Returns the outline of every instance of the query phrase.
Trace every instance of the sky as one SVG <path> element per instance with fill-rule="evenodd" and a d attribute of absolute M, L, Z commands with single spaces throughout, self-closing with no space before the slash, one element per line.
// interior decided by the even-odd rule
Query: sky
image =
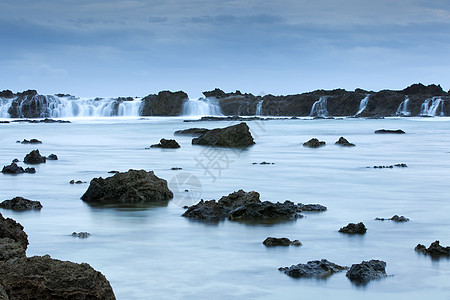
<path fill-rule="evenodd" d="M 219 88 L 227 92 L 238 90 L 259 95 L 268 94 L 281 95 L 301 93 L 318 89 L 343 88 L 349 90 L 360 88 L 377 91 L 383 89 L 402 89 L 414 83 L 439 84 L 446 90 L 450 89 L 450 0 L 242 0 L 42 0 L 0 0 L 0 90 L 9 89 L 16 92 L 34 88 L 41 94 L 67 93 L 81 97 L 142 96 L 163 90 L 184 91 L 192 98 L 200 97 L 203 91 Z"/>

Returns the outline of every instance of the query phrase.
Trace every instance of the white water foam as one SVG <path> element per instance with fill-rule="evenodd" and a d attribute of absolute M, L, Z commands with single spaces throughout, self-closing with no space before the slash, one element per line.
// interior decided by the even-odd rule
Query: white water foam
<path fill-rule="evenodd" d="M 354 115 L 356 116 L 360 114 L 364 111 L 367 106 L 369 100 L 370 94 L 367 94 L 366 97 L 361 100 L 358 112 Z"/>
<path fill-rule="evenodd" d="M 182 115 L 185 116 L 221 116 L 222 114 L 220 106 L 218 100 L 215 98 L 209 97 L 211 98 L 188 99 L 187 98 L 183 104 Z"/>
<path fill-rule="evenodd" d="M 399 116 L 410 116 L 411 114 L 408 110 L 409 97 L 406 94 L 405 99 L 405 100 L 401 102 L 396 112 L 396 115 Z"/>
<path fill-rule="evenodd" d="M 420 116 L 437 116 L 438 111 L 440 110 L 440 116 L 444 116 L 444 102 L 441 97 L 431 97 L 433 98 L 426 99 L 422 105 L 421 106 Z"/>
<path fill-rule="evenodd" d="M 327 98 L 326 96 L 321 96 L 313 105 L 310 114 L 311 117 L 316 116 L 320 117 L 324 117 L 328 116 L 327 105 Z"/>

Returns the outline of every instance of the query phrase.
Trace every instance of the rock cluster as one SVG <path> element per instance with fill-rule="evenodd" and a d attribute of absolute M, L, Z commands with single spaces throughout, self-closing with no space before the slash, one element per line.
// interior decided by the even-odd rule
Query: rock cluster
<path fill-rule="evenodd" d="M 383 166 L 385 165 L 373 166 L 373 168 L 383 169 L 381 168 L 391 168 L 391 169 L 395 167 L 401 168 L 405 168 L 408 166 L 404 163 L 398 163 L 400 164 L 389 165 Z"/>
<path fill-rule="evenodd" d="M 3 167 L 2 172 L 2 173 L 9 174 L 15 174 L 28 173 L 32 173 L 30 174 L 36 173 L 36 172 L 35 168 L 32 168 L 28 167 L 24 169 L 23 167 L 19 166 L 14 162 L 9 165 Z"/>
<path fill-rule="evenodd" d="M 431 243 L 429 247 L 427 249 L 425 245 L 419 244 L 415 247 L 415 251 L 420 252 L 424 254 L 429 255 L 433 257 L 448 256 L 450 256 L 450 246 L 442 247 L 437 239 L 435 242 Z"/>
<path fill-rule="evenodd" d="M 385 221 L 386 220 L 391 220 L 395 222 L 401 223 L 402 222 L 408 222 L 409 220 L 409 218 L 404 217 L 406 216 L 401 216 L 395 215 L 393 217 L 389 218 L 381 218 L 377 217 L 375 220 Z"/>
<path fill-rule="evenodd" d="M 405 132 L 404 131 L 400 129 L 396 130 L 392 130 L 380 129 L 381 130 L 377 130 L 373 133 L 378 134 L 405 134 Z"/>
<path fill-rule="evenodd" d="M 253 145 L 255 143 L 249 129 L 248 125 L 244 122 L 235 125 L 223 128 L 219 128 L 210 130 L 198 137 L 192 140 L 192 144 L 201 145 L 205 145 L 221 147 L 247 147 Z"/>
<path fill-rule="evenodd" d="M 22 142 L 18 141 L 17 142 L 17 143 L 26 144 L 42 144 L 42 141 L 35 139 L 33 139 L 29 140 L 25 139 Z"/>

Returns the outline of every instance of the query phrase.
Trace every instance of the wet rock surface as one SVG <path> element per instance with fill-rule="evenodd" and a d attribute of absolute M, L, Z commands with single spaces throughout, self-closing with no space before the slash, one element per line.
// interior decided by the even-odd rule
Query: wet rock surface
<path fill-rule="evenodd" d="M 38 201 L 34 201 L 26 199 L 22 197 L 16 197 L 10 200 L 6 200 L 0 203 L 0 207 L 5 209 L 20 210 L 39 210 L 42 208 L 42 204 Z"/>
<path fill-rule="evenodd" d="M 177 142 L 176 140 L 170 139 L 163 139 L 165 138 L 161 139 L 159 144 L 155 144 L 150 146 L 150 148 L 160 148 L 175 149 L 180 148 L 180 146 Z"/>
<path fill-rule="evenodd" d="M 381 130 L 377 130 L 373 133 L 378 134 L 405 134 L 405 132 L 404 131 L 400 129 L 396 130 L 392 130 L 380 129 Z"/>
<path fill-rule="evenodd" d="M 305 264 L 301 264 L 293 265 L 290 267 L 280 267 L 278 270 L 283 272 L 289 276 L 296 278 L 303 278 L 301 277 L 323 279 L 327 278 L 335 273 L 348 269 L 348 267 L 338 265 L 329 261 L 325 259 L 320 260 L 309 261 Z"/>
<path fill-rule="evenodd" d="M 291 241 L 291 240 L 287 238 L 283 238 L 267 237 L 263 242 L 264 245 L 269 247 L 280 246 L 289 246 L 291 245 L 296 246 L 300 246 L 303 244 L 297 240 L 295 240 Z"/>
<path fill-rule="evenodd" d="M 450 246 L 443 247 L 438 240 L 435 240 L 427 249 L 425 245 L 419 244 L 415 247 L 415 251 L 422 253 L 426 255 L 429 255 L 435 258 L 441 257 L 442 256 L 446 257 L 450 256 Z"/>
<path fill-rule="evenodd" d="M 44 163 L 46 162 L 46 158 L 45 156 L 41 156 L 38 149 L 34 150 L 33 150 L 28 154 L 26 155 L 23 161 L 28 164 L 37 164 Z"/>
<path fill-rule="evenodd" d="M 353 264 L 348 271 L 346 275 L 351 281 L 357 284 L 364 284 L 372 280 L 381 278 L 386 277 L 385 266 L 386 268 L 386 262 L 379 260 L 372 260 L 368 261 L 364 261 L 359 264 Z"/>
<path fill-rule="evenodd" d="M 203 128 L 188 128 L 190 129 L 178 130 L 173 133 L 176 135 L 182 135 L 195 136 L 199 136 L 204 134 L 209 131 L 209 129 Z"/>
<path fill-rule="evenodd" d="M 324 146 L 325 146 L 326 143 L 324 141 L 320 141 L 316 138 L 313 138 L 308 141 L 304 143 L 303 144 L 304 147 L 313 148 L 318 148 Z"/>
<path fill-rule="evenodd" d="M 339 229 L 339 232 L 349 234 L 365 234 L 367 230 L 365 226 L 362 222 L 360 222 L 356 224 L 354 223 L 350 223 L 346 226 Z"/>
<path fill-rule="evenodd" d="M 247 147 L 255 144 L 247 124 L 243 122 L 239 124 L 223 128 L 214 129 L 210 130 L 204 134 L 192 140 L 192 144 L 201 145 L 205 145 L 223 147 Z"/>
<path fill-rule="evenodd" d="M 340 137 L 336 143 L 334 144 L 346 147 L 352 147 L 356 145 L 352 143 L 351 143 L 346 139 L 344 137 Z"/>
<path fill-rule="evenodd" d="M 409 218 L 404 217 L 406 216 L 401 216 L 395 215 L 393 217 L 389 218 L 381 218 L 377 217 L 375 220 L 383 221 L 387 220 L 391 220 L 395 222 L 401 223 L 404 222 L 408 222 L 409 220 Z"/>
<path fill-rule="evenodd" d="M 173 197 L 173 193 L 168 188 L 167 181 L 154 175 L 153 171 L 137 170 L 131 170 L 121 173 L 116 173 L 114 176 L 103 179 L 102 177 L 92 179 L 87 190 L 81 198 L 85 202 L 92 204 L 102 205 L 107 204 L 124 204 L 158 202 L 166 202 Z"/>

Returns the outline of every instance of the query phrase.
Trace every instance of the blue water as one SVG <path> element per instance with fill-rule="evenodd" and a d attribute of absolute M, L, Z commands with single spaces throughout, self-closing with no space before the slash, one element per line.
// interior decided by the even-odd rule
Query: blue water
<path fill-rule="evenodd" d="M 248 122 L 257 144 L 245 151 L 191 145 L 191 137 L 172 135 L 175 130 L 196 127 L 216 128 L 236 124 L 225 122 L 184 123 L 182 118 L 122 118 L 72 119 L 72 124 L 0 124 L 0 163 L 7 165 L 15 157 L 20 160 L 33 149 L 39 149 L 43 155 L 57 154 L 60 159 L 36 166 L 37 174 L 0 175 L 0 200 L 21 196 L 42 202 L 44 208 L 39 212 L 16 212 L 0 209 L 1 213 L 20 222 L 29 236 L 28 256 L 49 254 L 54 258 L 88 263 L 108 277 L 118 299 L 299 299 L 323 298 L 348 299 L 415 299 L 432 296 L 438 299 L 450 299 L 450 259 L 435 260 L 413 252 L 418 242 L 427 245 L 438 239 L 442 245 L 450 245 L 450 204 L 448 200 L 450 171 L 450 118 L 389 118 L 382 120 L 349 119 L 337 120 L 277 120 Z M 319 203 L 328 207 L 327 212 L 307 214 L 296 221 L 273 225 L 249 225 L 225 221 L 213 225 L 181 218 L 184 205 L 190 205 L 201 199 L 217 199 L 239 189 L 259 191 L 262 200 Z M 129 169 L 153 170 L 156 175 L 173 183 L 175 178 L 188 181 L 187 185 L 176 187 L 175 197 L 167 206 L 136 209 L 92 208 L 79 199 L 89 184 L 70 185 L 70 179 L 88 181 L 95 177 L 108 177 L 111 170 L 125 171 Z M 301 263 L 322 258 L 346 266 L 366 260 L 377 259 L 386 260 L 388 277 L 362 287 L 353 285 L 342 272 L 323 280 L 307 279 L 295 280 L 278 271 L 278 267 Z M 304 244 L 300 247 L 266 248 L 261 242 L 268 236 L 296 238 Z M 349 223 L 363 221 L 368 229 L 364 236 L 349 236 L 338 233 L 339 228 Z M 181 146 L 180 150 L 144 149 L 164 138 L 176 138 Z M 317 149 L 304 148 L 301 144 L 313 137 L 326 141 L 327 146 Z M 376 217 L 390 218 L 395 214 L 411 218 L 410 222 L 398 224 L 390 221 L 374 221 Z M 404 129 L 406 135 L 375 135 L 374 130 L 381 129 Z M 342 148 L 333 144 L 342 135 L 357 146 L 352 148 Z M 376 165 L 390 165 L 405 162 L 409 168 L 380 169 L 366 168 Z M 15 141 L 33 138 L 42 139 L 43 145 L 21 145 Z M 86 239 L 71 238 L 72 231 L 89 231 L 92 236 Z M 272 162 L 275 165 L 252 165 L 263 161 Z M 184 168 L 175 172 L 171 167 Z"/>

